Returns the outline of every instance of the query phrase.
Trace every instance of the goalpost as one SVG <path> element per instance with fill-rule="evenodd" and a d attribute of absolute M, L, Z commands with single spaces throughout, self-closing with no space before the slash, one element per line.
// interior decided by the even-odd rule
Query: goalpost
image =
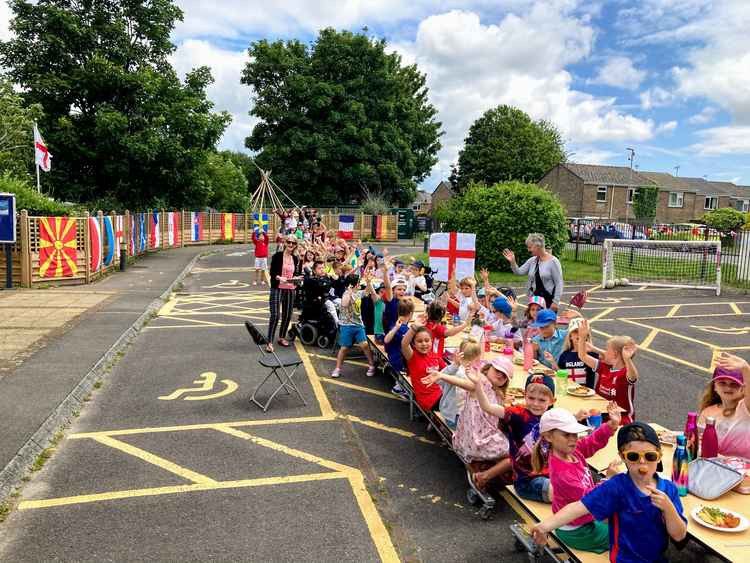
<path fill-rule="evenodd" d="M 658 241 L 605 239 L 603 243 L 602 260 L 602 287 L 607 288 L 628 284 L 682 288 L 709 289 L 720 295 L 721 283 L 721 241 L 690 241 L 666 240 Z"/>

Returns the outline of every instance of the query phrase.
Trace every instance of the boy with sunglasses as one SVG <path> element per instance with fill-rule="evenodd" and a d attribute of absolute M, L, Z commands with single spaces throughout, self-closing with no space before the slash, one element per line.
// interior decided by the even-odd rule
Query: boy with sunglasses
<path fill-rule="evenodd" d="M 665 554 L 670 538 L 676 542 L 684 541 L 687 531 L 687 523 L 676 487 L 671 481 L 663 479 L 656 473 L 661 470 L 661 447 L 657 434 L 648 424 L 635 422 L 621 427 L 617 436 L 618 451 L 627 468 L 627 472 L 619 474 L 596 487 L 579 501 L 568 505 L 554 515 L 533 527 L 532 536 L 538 544 L 545 544 L 549 532 L 589 513 L 599 520 L 609 519 L 610 549 L 610 560 L 614 562 L 648 561 L 667 562 Z"/>

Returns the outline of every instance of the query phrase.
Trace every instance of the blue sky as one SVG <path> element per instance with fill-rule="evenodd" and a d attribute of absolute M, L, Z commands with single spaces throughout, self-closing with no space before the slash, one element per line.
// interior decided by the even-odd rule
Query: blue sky
<path fill-rule="evenodd" d="M 228 110 L 235 119 L 222 140 L 222 147 L 240 150 L 255 121 L 249 114 L 252 91 L 238 83 L 241 69 L 248 60 L 246 50 L 252 40 L 297 38 L 311 42 L 321 27 L 355 30 L 367 26 L 372 35 L 386 38 L 391 47 L 427 74 L 431 100 L 438 109 L 445 133 L 439 162 L 422 186 L 429 192 L 448 174 L 471 123 L 488 109 L 504 102 L 519 107 L 536 119 L 551 119 L 563 133 L 572 161 L 627 165 L 627 146 L 636 149 L 635 163 L 640 169 L 671 172 L 679 165 L 679 175 L 750 184 L 750 4 L 747 0 L 467 0 L 450 2 L 441 0 L 350 0 L 310 2 L 305 0 L 177 0 L 186 17 L 172 35 L 177 48 L 172 61 L 181 73 L 204 63 L 212 67 L 216 81 L 209 92 L 218 109 Z M 0 39 L 8 32 L 1 27 L 8 10 L 0 4 Z"/>

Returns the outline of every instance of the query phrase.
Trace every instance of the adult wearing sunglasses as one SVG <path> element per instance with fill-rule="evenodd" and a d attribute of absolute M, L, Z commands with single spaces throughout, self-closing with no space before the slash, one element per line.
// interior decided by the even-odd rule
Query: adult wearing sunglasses
<path fill-rule="evenodd" d="M 293 307 L 296 288 L 295 281 L 301 279 L 301 261 L 297 255 L 298 239 L 293 235 L 287 235 L 284 240 L 283 249 L 278 250 L 272 257 L 270 270 L 271 286 L 269 301 L 270 315 L 268 330 L 268 352 L 273 350 L 272 342 L 278 325 L 279 331 L 278 344 L 285 347 L 290 345 L 286 338 L 293 311 Z"/>

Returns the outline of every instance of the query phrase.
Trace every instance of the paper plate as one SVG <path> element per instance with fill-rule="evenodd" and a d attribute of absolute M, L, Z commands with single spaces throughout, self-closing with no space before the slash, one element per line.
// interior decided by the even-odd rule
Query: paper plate
<path fill-rule="evenodd" d="M 587 387 L 587 391 L 586 395 L 580 395 L 572 392 L 573 390 L 577 390 L 583 387 L 584 386 L 577 386 L 579 387 L 575 387 L 566 389 L 567 394 L 568 394 L 575 397 L 581 398 L 585 398 L 593 396 L 595 393 L 594 389 L 588 388 Z"/>
<path fill-rule="evenodd" d="M 721 532 L 737 533 L 747 530 L 750 525 L 750 521 L 744 516 L 734 511 L 717 506 L 705 505 L 697 505 L 690 513 L 692 518 L 699 524 L 710 529 Z M 716 526 L 702 520 L 698 515 L 704 506 L 709 506 L 717 508 L 723 512 L 738 517 L 740 521 L 739 525 L 734 528 L 724 528 Z"/>

